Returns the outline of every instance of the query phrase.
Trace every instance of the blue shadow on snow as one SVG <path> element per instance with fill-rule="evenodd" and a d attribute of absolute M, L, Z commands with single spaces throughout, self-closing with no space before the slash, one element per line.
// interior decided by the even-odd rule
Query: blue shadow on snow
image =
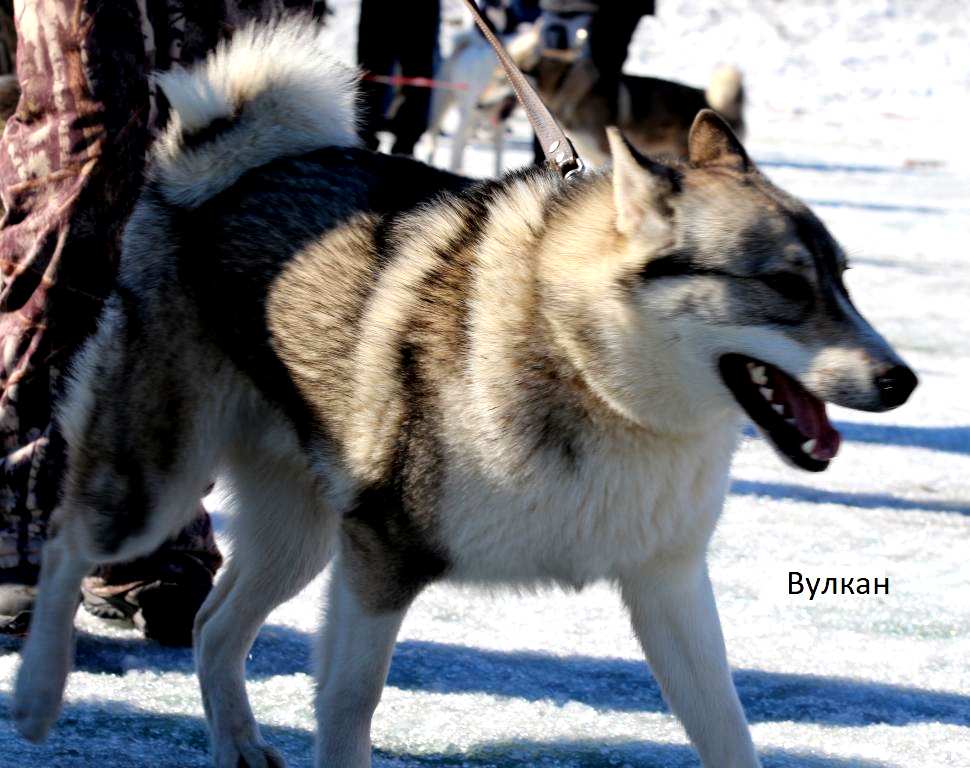
<path fill-rule="evenodd" d="M 875 212 L 923 214 L 934 215 L 944 215 L 952 213 L 964 213 L 965 209 L 954 209 L 935 206 L 909 205 L 839 200 L 806 199 L 809 206 L 818 207 L 848 209 Z"/>
<path fill-rule="evenodd" d="M 804 485 L 734 479 L 729 493 L 740 496 L 765 497 L 823 504 L 834 504 L 866 509 L 894 509 L 952 513 L 970 516 L 970 501 L 953 501 L 930 499 L 911 499 L 885 494 L 843 491 L 831 491 Z"/>
<path fill-rule="evenodd" d="M 49 768 L 156 768 L 207 768 L 210 764 L 207 728 L 201 716 L 157 713 L 111 702 L 68 702 L 46 745 L 36 746 L 19 739 L 9 721 L 9 696 L 0 692 L 0 737 L 5 765 L 38 766 Z M 465 752 L 414 753 L 378 748 L 374 750 L 374 768 L 587 768 L 608 768 L 624 764 L 635 768 L 699 768 L 700 762 L 688 746 L 642 741 L 599 742 L 524 740 L 515 742 L 479 744 Z M 260 725 L 265 741 L 282 752 L 293 768 L 310 765 L 312 759 L 313 733 L 301 728 L 275 725 Z M 764 768 L 885 768 L 885 764 L 862 760 L 812 756 L 786 750 L 769 750 L 762 753 Z"/>
<path fill-rule="evenodd" d="M 846 441 L 902 447 L 912 447 L 937 451 L 970 455 L 970 426 L 965 425 L 949 427 L 933 426 L 926 427 L 889 424 L 871 424 L 852 422 L 837 422 L 835 425 Z M 750 423 L 744 427 L 744 434 L 750 438 L 760 435 Z"/>
<path fill-rule="evenodd" d="M 397 644 L 387 684 L 400 689 L 444 693 L 481 693 L 530 701 L 576 702 L 601 710 L 667 712 L 658 687 L 644 661 L 576 656 L 561 657 L 531 652 L 500 652 L 449 644 L 406 640 Z M 844 726 L 879 724 L 940 723 L 970 727 L 970 696 L 859 680 L 738 669 L 733 676 L 750 722 L 802 722 Z M 82 633 L 77 640 L 76 669 L 94 673 L 120 675 L 134 669 L 193 674 L 192 651 L 165 648 L 138 640 L 105 638 Z M 247 677 L 259 680 L 311 671 L 311 637 L 304 632 L 270 624 L 262 629 L 247 664 Z M 18 646 L 6 638 L 0 648 L 15 653 Z"/>
<path fill-rule="evenodd" d="M 406 690 L 418 689 L 441 693 L 483 693 L 534 701 L 550 699 L 558 703 L 577 702 L 601 710 L 666 712 L 659 689 L 644 661 L 576 656 L 561 657 L 529 652 L 500 652 L 431 642 L 403 641 L 397 646 L 387 684 Z M 933 722 L 970 726 L 970 696 L 865 681 L 737 669 L 733 677 L 750 722 L 804 722 L 844 726 L 879 724 L 900 725 L 917 722 Z"/>

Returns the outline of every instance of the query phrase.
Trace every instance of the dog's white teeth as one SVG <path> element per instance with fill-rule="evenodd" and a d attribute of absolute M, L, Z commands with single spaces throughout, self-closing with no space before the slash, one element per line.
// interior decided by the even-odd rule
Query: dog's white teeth
<path fill-rule="evenodd" d="M 785 407 L 781 404 L 773 403 L 771 408 L 780 415 L 784 415 L 785 411 Z"/>
<path fill-rule="evenodd" d="M 760 387 L 759 390 L 760 393 L 765 399 L 770 401 L 773 397 L 774 393 L 772 389 L 765 387 Z"/>
<path fill-rule="evenodd" d="M 758 385 L 764 385 L 768 383 L 768 379 L 765 367 L 753 364 L 754 363 L 748 363 L 748 368 L 750 377 L 753 382 Z"/>
<path fill-rule="evenodd" d="M 817 439 L 810 439 L 802 444 L 801 448 L 803 452 L 810 455 L 813 452 L 817 445 Z"/>

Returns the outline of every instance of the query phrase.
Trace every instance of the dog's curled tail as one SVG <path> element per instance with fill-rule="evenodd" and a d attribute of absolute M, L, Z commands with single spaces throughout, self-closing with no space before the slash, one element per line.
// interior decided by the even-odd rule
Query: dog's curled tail
<path fill-rule="evenodd" d="M 295 17 L 270 24 L 254 24 L 243 29 L 193 68 L 162 73 L 156 78 L 171 106 L 172 118 L 154 146 L 149 175 L 171 204 L 193 208 L 232 185 L 247 171 L 281 157 L 297 155 L 327 146 L 357 146 L 355 105 L 357 72 L 333 60 L 326 51 L 320 28 L 308 19 Z"/>
<path fill-rule="evenodd" d="M 709 105 L 729 121 L 736 130 L 743 123 L 743 112 L 744 98 L 743 77 L 741 72 L 737 67 L 729 65 L 722 65 L 715 70 L 710 81 L 705 93 L 706 99 Z"/>

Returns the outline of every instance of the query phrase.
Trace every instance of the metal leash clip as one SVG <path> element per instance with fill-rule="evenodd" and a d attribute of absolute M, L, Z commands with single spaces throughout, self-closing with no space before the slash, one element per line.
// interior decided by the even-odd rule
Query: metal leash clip
<path fill-rule="evenodd" d="M 585 165 L 582 159 L 575 151 L 568 139 L 566 140 L 570 148 L 574 151 L 570 154 L 561 149 L 561 140 L 557 139 L 549 146 L 546 156 L 553 156 L 553 161 L 566 182 L 570 180 L 578 174 L 582 174 L 585 170 Z"/>

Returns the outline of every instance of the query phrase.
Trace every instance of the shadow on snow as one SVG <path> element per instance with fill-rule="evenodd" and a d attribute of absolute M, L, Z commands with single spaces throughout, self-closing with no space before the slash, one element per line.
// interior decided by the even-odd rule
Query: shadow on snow
<path fill-rule="evenodd" d="M 16 737 L 8 718 L 9 696 L 0 693 L 0 739 L 6 765 L 43 765 L 47 768 L 167 768 L 205 768 L 209 765 L 207 728 L 201 717 L 182 714 L 162 714 L 106 702 L 68 702 L 47 744 L 36 747 Z M 411 753 L 377 747 L 374 752 L 374 768 L 522 768 L 529 765 L 541 768 L 605 768 L 624 764 L 636 768 L 698 768 L 700 762 L 688 746 L 640 741 L 607 742 L 530 740 L 473 746 L 467 752 Z M 305 729 L 265 724 L 260 727 L 266 741 L 282 751 L 293 768 L 312 764 L 313 734 Z M 875 762 L 813 756 L 785 750 L 771 750 L 763 753 L 764 768 L 880 768 L 883 764 Z"/>
<path fill-rule="evenodd" d="M 883 444 L 904 447 L 913 447 L 946 452 L 970 455 L 970 426 L 912 426 L 889 424 L 870 424 L 854 422 L 838 422 L 837 427 L 846 440 L 871 444 Z"/>
<path fill-rule="evenodd" d="M 866 509 L 892 509 L 955 513 L 970 517 L 970 501 L 952 501 L 932 499 L 913 499 L 885 494 L 847 491 L 834 491 L 793 484 L 734 479 L 731 485 L 730 494 L 744 496 L 765 497 L 823 504 L 834 504 Z"/>
<path fill-rule="evenodd" d="M 912 447 L 937 451 L 970 455 L 970 426 L 912 426 L 893 424 L 873 424 L 854 422 L 838 422 L 835 424 L 845 441 L 904 447 Z M 751 424 L 744 428 L 744 434 L 749 437 L 761 437 Z"/>
<path fill-rule="evenodd" d="M 440 693 L 481 693 L 532 700 L 551 700 L 560 704 L 576 702 L 601 710 L 667 712 L 658 687 L 644 661 L 574 656 L 562 657 L 526 652 L 500 652 L 430 642 L 404 641 L 398 644 L 387 684 L 406 690 L 424 690 Z M 877 724 L 901 725 L 916 722 L 937 722 L 970 726 L 970 697 L 858 680 L 737 669 L 734 680 L 749 720 L 754 723 L 791 721 L 846 726 Z"/>
<path fill-rule="evenodd" d="M 668 712 L 657 685 L 644 661 L 576 656 L 561 657 L 531 652 L 500 652 L 450 644 L 405 640 L 397 644 L 387 684 L 403 690 L 449 694 L 474 693 L 534 701 L 551 701 L 557 704 L 580 703 L 598 710 L 636 712 Z M 859 680 L 738 669 L 733 676 L 750 722 L 798 722 L 842 726 L 879 724 L 940 723 L 970 727 L 970 696 Z M 105 638 L 82 633 L 78 638 L 76 668 L 88 672 L 120 676 L 131 669 L 193 674 L 192 651 L 168 649 L 136 639 Z M 309 672 L 312 668 L 310 635 L 274 624 L 262 629 L 250 655 L 246 674 L 254 680 Z M 0 643 L 0 651 L 15 652 L 18 647 L 9 639 Z"/>

